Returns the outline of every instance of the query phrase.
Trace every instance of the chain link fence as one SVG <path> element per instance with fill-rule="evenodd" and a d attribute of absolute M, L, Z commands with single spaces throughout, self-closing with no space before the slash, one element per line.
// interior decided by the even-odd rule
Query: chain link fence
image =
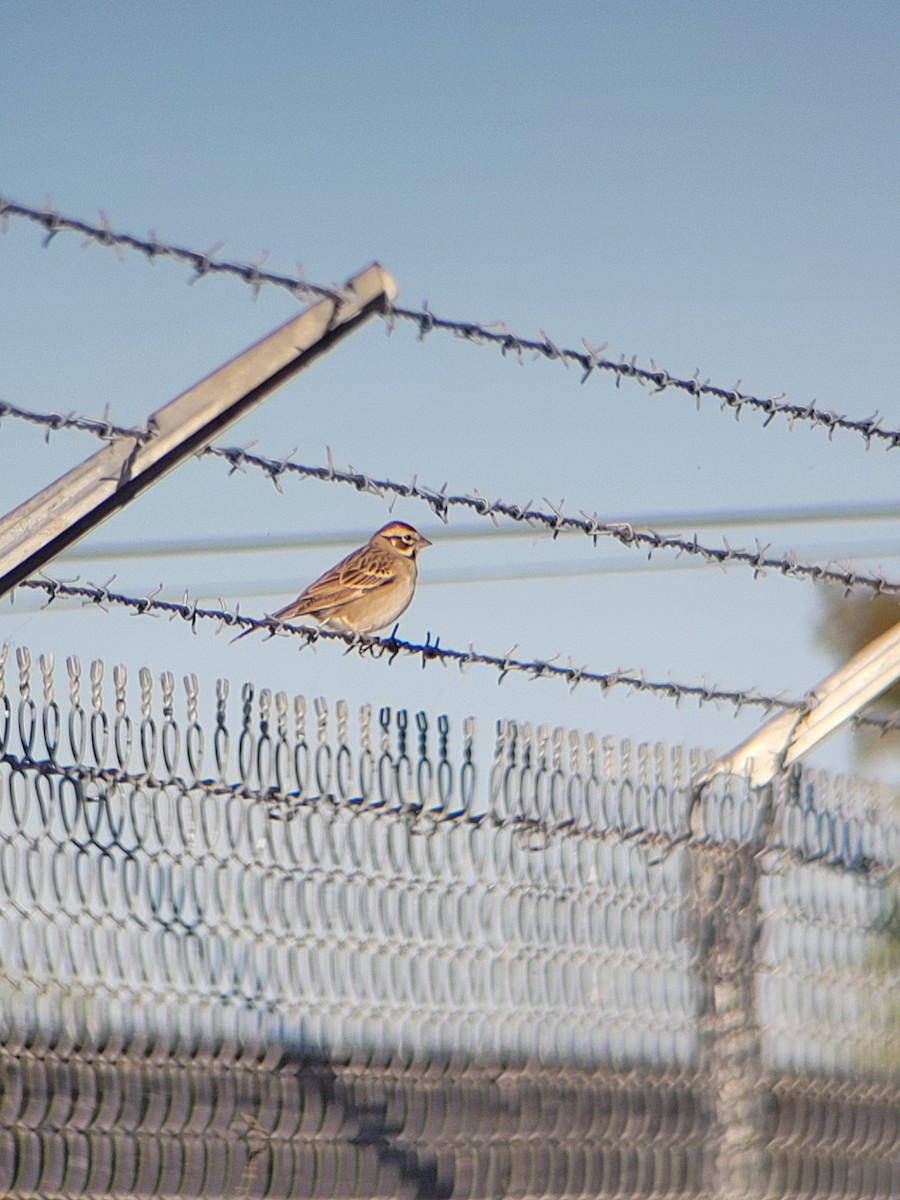
<path fill-rule="evenodd" d="M 900 819 L 894 794 L 872 783 L 799 771 L 760 793 L 729 777 L 694 797 L 690 780 L 707 761 L 698 753 L 501 720 L 477 745 L 475 721 L 346 706 L 243 685 L 237 704 L 221 679 L 207 707 L 194 676 L 177 681 L 68 659 L 65 674 L 23 649 L 0 659 L 0 1187 L 4 1196 L 358 1197 L 643 1196 L 888 1197 L 900 1194 Z"/>

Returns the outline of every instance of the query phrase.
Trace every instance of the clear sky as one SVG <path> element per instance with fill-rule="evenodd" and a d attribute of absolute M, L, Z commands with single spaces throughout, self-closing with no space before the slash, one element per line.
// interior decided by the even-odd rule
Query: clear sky
<path fill-rule="evenodd" d="M 895 3 L 641 3 L 489 4 L 123 3 L 5 0 L 0 41 L 0 196 L 93 221 L 105 212 L 114 228 L 248 261 L 332 284 L 377 258 L 398 280 L 401 302 L 568 345 L 609 343 L 607 353 L 766 396 L 776 394 L 900 428 L 900 225 L 900 17 Z M 671 390 L 659 396 L 599 373 L 585 383 L 557 363 L 515 361 L 437 332 L 420 345 L 411 326 L 374 321 L 219 440 L 311 464 L 351 465 L 370 474 L 546 507 L 546 499 L 611 520 L 666 522 L 704 542 L 845 560 L 900 580 L 895 521 L 695 525 L 684 514 L 897 503 L 897 457 L 854 436 L 730 414 Z M 471 515 L 454 514 L 446 529 L 423 505 L 401 500 L 392 511 L 433 538 L 400 636 L 497 653 L 643 671 L 650 678 L 799 695 L 835 666 L 815 640 L 821 600 L 812 583 L 708 568 L 583 538 L 512 537 Z M 289 293 L 213 277 L 188 287 L 189 270 L 58 237 L 45 251 L 37 228 L 13 219 L 0 240 L 0 398 L 16 405 L 137 421 L 297 311 Z M 198 676 L 207 722 L 217 675 L 315 696 L 477 716 L 483 752 L 499 716 L 724 750 L 756 728 L 762 714 L 562 685 L 510 678 L 498 689 L 494 672 L 361 661 L 330 644 L 298 655 L 292 642 L 250 638 L 230 647 L 227 633 L 62 604 L 45 611 L 23 594 L 0 605 L 0 638 L 63 658 L 70 654 Z M 387 502 L 332 484 L 286 481 L 281 496 L 257 473 L 231 475 L 210 459 L 185 465 L 84 543 L 98 557 L 50 569 L 142 594 L 162 582 L 164 596 L 225 603 L 262 615 L 285 603 L 350 546 L 266 552 L 273 537 L 365 536 L 389 518 Z M 5 512 L 97 446 L 87 435 L 42 432 L 7 419 L 0 430 L 0 503 Z M 129 542 L 255 538 L 260 551 L 117 560 L 103 548 Z M 818 756 L 829 767 L 853 765 L 848 736 Z"/>

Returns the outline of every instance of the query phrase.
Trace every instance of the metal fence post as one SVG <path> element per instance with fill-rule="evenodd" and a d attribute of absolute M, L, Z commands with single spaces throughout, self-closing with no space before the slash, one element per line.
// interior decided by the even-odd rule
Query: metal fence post
<path fill-rule="evenodd" d="M 374 314 L 384 311 L 396 296 L 396 283 L 382 267 L 375 263 L 349 280 L 340 294 L 312 305 L 150 415 L 143 430 L 114 433 L 108 444 L 0 519 L 0 597 L 49 561 L 211 441 L 215 437 Z"/>
<path fill-rule="evenodd" d="M 704 1195 L 722 1200 L 763 1196 L 768 1173 L 767 1095 L 756 987 L 757 949 L 760 932 L 761 853 L 767 841 L 773 810 L 773 787 L 769 786 L 753 793 L 759 806 L 753 832 L 747 837 L 710 838 L 708 830 L 698 830 L 690 847 L 691 897 L 699 995 L 699 1078 L 703 1081 L 710 1117 L 709 1134 L 703 1157 Z"/>

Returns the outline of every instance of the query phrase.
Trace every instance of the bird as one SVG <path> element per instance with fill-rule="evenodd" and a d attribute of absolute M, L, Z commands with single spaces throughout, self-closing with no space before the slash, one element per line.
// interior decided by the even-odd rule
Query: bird
<path fill-rule="evenodd" d="M 368 635 L 383 629 L 397 620 L 413 600 L 417 579 L 417 556 L 421 550 L 433 544 L 406 522 L 392 521 L 374 533 L 367 543 L 355 550 L 313 582 L 292 602 L 272 615 L 281 621 L 309 617 L 322 627 L 332 631 Z M 251 627 L 236 636 L 231 643 L 257 630 Z"/>

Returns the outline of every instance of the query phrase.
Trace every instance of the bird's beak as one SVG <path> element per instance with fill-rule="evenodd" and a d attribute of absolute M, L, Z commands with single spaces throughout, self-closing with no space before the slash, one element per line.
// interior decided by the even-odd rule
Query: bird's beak
<path fill-rule="evenodd" d="M 425 548 L 430 546 L 434 544 L 422 535 L 418 533 L 418 542 L 419 548 Z"/>

